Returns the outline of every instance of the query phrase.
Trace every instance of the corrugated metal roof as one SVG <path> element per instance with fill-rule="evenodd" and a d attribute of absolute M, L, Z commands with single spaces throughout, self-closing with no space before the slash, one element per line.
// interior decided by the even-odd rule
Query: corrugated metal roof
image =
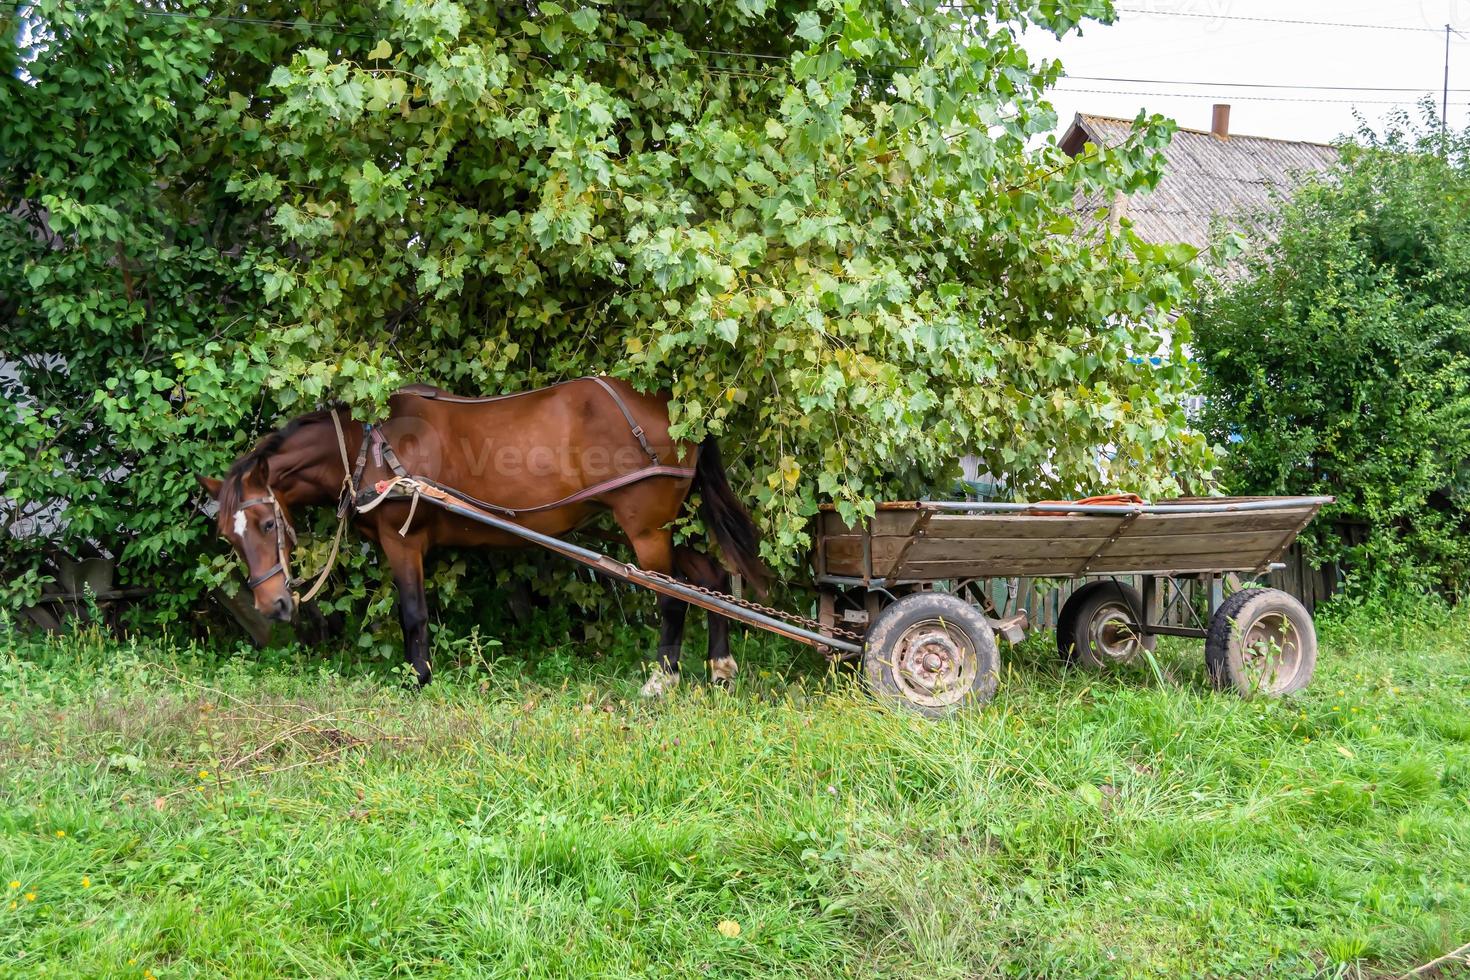
<path fill-rule="evenodd" d="M 1156 189 L 1129 197 L 1124 212 L 1142 238 L 1153 243 L 1184 242 L 1203 249 L 1208 245 L 1213 221 L 1219 216 L 1237 225 L 1248 223 L 1249 216 L 1270 210 L 1273 192 L 1289 190 L 1303 176 L 1325 171 L 1338 160 L 1338 151 L 1330 145 L 1241 135 L 1219 138 L 1208 132 L 1180 129 L 1164 152 L 1166 163 L 1163 176 Z M 1060 145 L 1075 156 L 1087 142 L 1102 146 L 1118 145 L 1126 139 L 1133 125 L 1130 120 L 1079 113 Z M 1086 212 L 1110 206 L 1110 201 L 1091 200 L 1080 203 Z"/>

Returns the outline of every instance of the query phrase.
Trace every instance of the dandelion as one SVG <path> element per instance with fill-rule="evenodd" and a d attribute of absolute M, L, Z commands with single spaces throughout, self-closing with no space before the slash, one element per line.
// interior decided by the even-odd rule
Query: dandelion
<path fill-rule="evenodd" d="M 81 884 L 83 888 L 90 888 L 91 883 L 89 876 L 83 876 L 81 880 Z"/>
<path fill-rule="evenodd" d="M 37 897 L 36 893 L 32 891 L 33 892 L 28 892 L 23 896 L 27 902 L 34 902 Z"/>
<path fill-rule="evenodd" d="M 200 770 L 197 777 L 201 780 L 206 780 L 209 776 L 209 772 L 206 770 Z"/>
<path fill-rule="evenodd" d="M 66 837 L 66 831 L 57 829 L 55 832 L 55 835 L 58 839 Z"/>
<path fill-rule="evenodd" d="M 9 888 L 12 890 L 18 890 L 21 886 L 21 882 L 17 880 L 13 880 L 9 882 Z"/>

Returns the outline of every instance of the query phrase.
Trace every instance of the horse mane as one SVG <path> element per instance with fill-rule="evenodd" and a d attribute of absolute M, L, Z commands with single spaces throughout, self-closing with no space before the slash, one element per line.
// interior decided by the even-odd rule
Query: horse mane
<path fill-rule="evenodd" d="M 344 407 L 338 404 L 304 414 L 289 421 L 285 425 L 261 438 L 252 449 L 237 459 L 231 466 L 223 479 L 218 498 L 219 518 L 222 523 L 230 518 L 238 508 L 244 497 L 243 482 L 247 476 L 281 450 L 286 440 L 303 428 L 315 424 L 329 421 L 332 413 Z"/>

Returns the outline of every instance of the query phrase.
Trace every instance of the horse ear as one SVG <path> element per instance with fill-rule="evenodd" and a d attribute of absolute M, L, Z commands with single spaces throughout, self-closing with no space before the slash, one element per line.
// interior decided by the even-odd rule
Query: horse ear
<path fill-rule="evenodd" d="M 219 493 L 223 485 L 221 480 L 211 478 L 196 474 L 196 479 L 202 488 L 214 499 L 218 499 Z"/>

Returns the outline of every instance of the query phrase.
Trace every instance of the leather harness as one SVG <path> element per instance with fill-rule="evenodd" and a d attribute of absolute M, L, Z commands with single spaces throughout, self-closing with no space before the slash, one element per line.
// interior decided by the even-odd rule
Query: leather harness
<path fill-rule="evenodd" d="M 514 508 L 481 500 L 467 493 L 429 478 L 410 474 L 401 462 L 387 437 L 380 428 L 370 423 L 363 423 L 364 436 L 350 480 L 354 489 L 353 506 L 357 509 L 378 502 L 385 494 L 402 497 L 417 496 L 398 481 L 412 480 L 435 488 L 480 508 L 509 517 L 552 510 L 580 502 L 645 479 L 663 476 L 679 479 L 692 479 L 696 473 L 693 468 L 663 464 L 621 395 L 603 377 L 579 378 L 595 382 L 606 392 L 625 419 L 631 432 L 650 461 L 648 466 L 598 483 L 567 496 L 547 503 Z M 371 445 L 396 479 L 381 481 L 371 487 L 364 487 L 362 483 Z M 532 393 L 528 392 L 482 398 L 466 398 L 416 390 L 418 397 L 462 404 L 481 404 Z"/>

